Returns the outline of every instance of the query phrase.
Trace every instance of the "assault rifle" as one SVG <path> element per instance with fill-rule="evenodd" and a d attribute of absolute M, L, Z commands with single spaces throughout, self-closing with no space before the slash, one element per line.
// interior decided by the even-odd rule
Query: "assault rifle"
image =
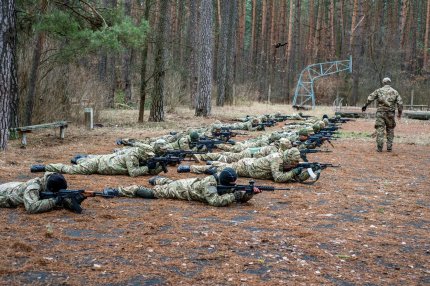
<path fill-rule="evenodd" d="M 232 186 L 224 185 L 218 185 L 217 188 L 217 192 L 220 196 L 221 195 L 238 191 L 244 191 L 247 193 L 253 193 L 254 186 L 262 191 L 266 191 L 285 190 L 291 190 L 288 188 L 276 188 L 272 186 L 258 186 L 254 185 L 255 183 L 252 179 L 250 182 L 249 180 L 249 185 L 230 185 Z"/>
<path fill-rule="evenodd" d="M 315 136 L 315 135 L 313 136 L 309 136 L 307 141 L 305 141 L 305 145 L 306 144 L 310 145 L 315 143 L 317 147 L 321 146 L 326 140 L 334 149 L 334 147 L 331 141 L 332 140 L 336 140 L 329 137 L 319 136 Z"/>
<path fill-rule="evenodd" d="M 205 139 L 194 142 L 190 142 L 190 144 L 189 144 L 191 148 L 197 147 L 198 151 L 199 150 L 205 147 L 209 151 L 207 152 L 212 152 L 213 149 L 216 148 L 216 145 L 223 144 L 228 144 L 235 145 L 235 141 L 231 140 L 226 141 L 215 139 Z"/>
<path fill-rule="evenodd" d="M 157 163 L 161 166 L 164 173 L 168 173 L 167 166 L 167 165 L 174 166 L 180 164 L 184 159 L 184 157 L 169 155 L 167 156 L 153 157 L 147 160 L 140 161 L 140 165 L 144 166 L 144 165 L 148 166 L 149 169 L 155 169 L 157 164 Z"/>
<path fill-rule="evenodd" d="M 341 118 L 335 117 L 331 118 L 328 118 L 328 121 L 331 123 L 345 123 L 351 121 L 355 121 L 357 120 L 349 118 L 345 118 L 339 117 Z"/>
<path fill-rule="evenodd" d="M 304 150 L 300 150 L 300 156 L 304 162 L 308 162 L 306 155 L 310 153 L 329 153 L 333 151 L 327 150 L 311 149 L 302 149 Z"/>
<path fill-rule="evenodd" d="M 315 171 L 317 170 L 321 170 L 325 169 L 329 167 L 335 168 L 342 167 L 339 165 L 334 165 L 329 163 L 309 162 L 302 162 L 304 163 L 299 163 L 294 165 L 286 164 L 283 166 L 283 170 L 286 172 L 290 171 L 293 169 L 298 168 L 302 168 L 306 169 L 310 168 Z"/>
<path fill-rule="evenodd" d="M 246 133 L 241 133 L 232 131 L 229 129 L 214 129 L 216 130 L 212 131 L 212 136 L 216 137 L 217 139 L 222 140 L 229 141 L 231 137 L 235 137 L 239 135 L 249 135 Z"/>
<path fill-rule="evenodd" d="M 188 155 L 201 154 L 206 154 L 206 152 L 195 151 L 187 150 L 169 150 L 167 151 L 166 151 L 163 157 L 177 157 L 185 159 L 185 157 L 190 156 Z"/>
<path fill-rule="evenodd" d="M 82 213 L 82 208 L 80 205 L 85 198 L 90 197 L 101 196 L 107 198 L 112 198 L 116 196 L 105 192 L 93 192 L 82 190 L 70 190 L 62 189 L 57 192 L 40 192 L 39 197 L 41 199 L 46 199 L 55 198 L 59 197 L 63 199 L 70 199 L 71 204 L 70 207 L 71 210 L 76 213 Z"/>

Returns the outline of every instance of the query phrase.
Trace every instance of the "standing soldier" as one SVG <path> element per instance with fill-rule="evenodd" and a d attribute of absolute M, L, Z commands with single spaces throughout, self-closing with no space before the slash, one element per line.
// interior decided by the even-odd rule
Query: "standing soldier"
<path fill-rule="evenodd" d="M 383 87 L 376 90 L 368 96 L 367 102 L 362 108 L 362 112 L 365 112 L 368 105 L 376 99 L 377 104 L 377 108 L 375 125 L 376 133 L 377 152 L 382 152 L 383 147 L 384 143 L 384 129 L 386 130 L 387 144 L 387 151 L 390 152 L 392 151 L 392 147 L 394 136 L 394 129 L 396 125 L 395 118 L 395 110 L 397 104 L 398 112 L 398 119 L 400 120 L 402 113 L 403 107 L 403 103 L 400 94 L 394 89 L 390 85 L 391 79 L 387 77 L 382 80 Z"/>

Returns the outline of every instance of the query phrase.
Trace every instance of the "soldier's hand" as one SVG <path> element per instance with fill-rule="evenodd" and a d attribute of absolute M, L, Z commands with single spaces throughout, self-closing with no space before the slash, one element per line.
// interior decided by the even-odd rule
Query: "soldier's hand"
<path fill-rule="evenodd" d="M 63 204 L 63 200 L 64 198 L 60 196 L 57 196 L 55 199 L 55 206 L 62 206 Z"/>
<path fill-rule="evenodd" d="M 155 161 L 151 161 L 147 163 L 148 170 L 149 169 L 155 169 L 157 167 L 157 163 Z"/>
<path fill-rule="evenodd" d="M 296 167 L 298 168 L 294 168 L 292 171 L 293 175 L 297 176 L 301 174 L 303 168 L 301 167 Z"/>
<path fill-rule="evenodd" d="M 362 112 L 365 112 L 367 108 L 367 106 L 363 106 L 362 108 Z"/>
<path fill-rule="evenodd" d="M 259 189 L 260 188 L 255 187 L 253 187 L 253 193 L 256 194 L 263 192 Z"/>

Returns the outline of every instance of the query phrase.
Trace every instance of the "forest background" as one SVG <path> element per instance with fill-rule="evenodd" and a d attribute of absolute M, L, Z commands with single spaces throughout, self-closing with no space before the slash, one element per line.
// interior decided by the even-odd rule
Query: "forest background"
<path fill-rule="evenodd" d="M 254 101 L 291 104 L 299 73 L 309 64 L 353 58 L 353 74 L 344 73 L 317 80 L 315 88 L 317 104 L 331 105 L 336 97 L 343 98 L 343 103 L 350 105 L 363 104 L 368 94 L 379 86 L 383 77 L 390 76 L 394 86 L 408 103 L 414 96 L 414 104 L 429 104 L 429 70 L 430 0 L 397 0 L 393 1 L 349 0 L 160 0 L 60 0 L 3 0 L 1 4 L 0 22 L 2 23 L 0 49 L 2 87 L 0 91 L 1 135 L 3 148 L 8 128 L 60 120 L 82 121 L 83 107 L 93 107 L 96 113 L 105 108 L 139 109 L 138 122 L 144 122 L 145 108 L 150 110 L 148 121 L 163 121 L 165 112 L 174 112 L 176 106 L 184 105 L 194 108 L 197 116 L 210 116 L 212 105 L 249 104 Z"/>

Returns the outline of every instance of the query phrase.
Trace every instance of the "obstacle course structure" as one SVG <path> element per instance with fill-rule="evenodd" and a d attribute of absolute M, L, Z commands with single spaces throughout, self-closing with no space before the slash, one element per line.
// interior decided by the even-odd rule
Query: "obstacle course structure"
<path fill-rule="evenodd" d="M 313 64 L 306 67 L 300 74 L 298 82 L 295 91 L 293 102 L 293 107 L 304 107 L 311 102 L 312 110 L 315 106 L 314 81 L 318 78 L 346 71 L 352 74 L 352 57 L 350 56 L 348 60 L 336 61 L 320 63 Z"/>

